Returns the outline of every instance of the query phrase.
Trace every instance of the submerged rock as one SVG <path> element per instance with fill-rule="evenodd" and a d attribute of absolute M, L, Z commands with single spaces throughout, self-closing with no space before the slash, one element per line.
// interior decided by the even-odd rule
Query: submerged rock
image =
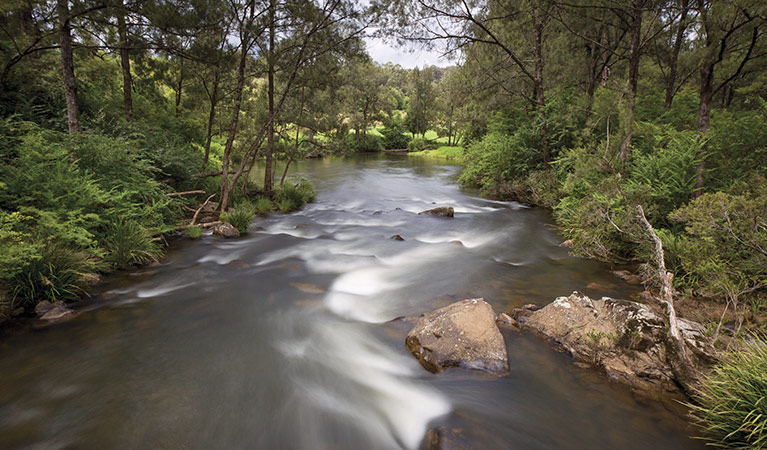
<path fill-rule="evenodd" d="M 560 297 L 550 304 L 536 311 L 523 308 L 514 310 L 510 315 L 514 325 L 536 332 L 550 339 L 576 359 L 584 363 L 602 368 L 610 378 L 629 385 L 636 390 L 648 393 L 660 390 L 677 391 L 671 367 L 667 364 L 665 343 L 667 334 L 664 317 L 656 313 L 647 305 L 631 301 L 614 299 L 606 297 L 596 300 L 574 291 L 569 297 Z M 710 344 L 703 333 L 703 325 L 680 318 L 680 326 L 683 337 L 695 354 L 704 358 L 709 354 Z"/>
<path fill-rule="evenodd" d="M 406 337 L 406 347 L 419 361 L 421 365 L 432 373 L 436 373 L 447 367 L 459 367 L 484 371 L 499 375 L 506 375 L 509 370 L 507 350 L 502 336 L 495 322 L 495 315 L 491 306 L 482 299 L 466 299 L 452 304 L 421 316 Z"/>
<path fill-rule="evenodd" d="M 431 215 L 441 217 L 454 217 L 454 207 L 442 206 L 444 207 L 439 207 L 423 211 L 417 214 L 422 215 Z"/>
<path fill-rule="evenodd" d="M 394 235 L 389 238 L 396 241 L 405 241 L 405 240 L 401 235 L 397 234 Z"/>
<path fill-rule="evenodd" d="M 214 236 L 221 238 L 232 238 L 239 237 L 240 233 L 238 229 L 229 223 L 224 222 L 215 226 L 212 231 Z"/>

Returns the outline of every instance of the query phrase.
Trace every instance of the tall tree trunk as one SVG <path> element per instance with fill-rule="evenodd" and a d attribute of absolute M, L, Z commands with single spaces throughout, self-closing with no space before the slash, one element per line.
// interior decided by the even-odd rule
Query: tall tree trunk
<path fill-rule="evenodd" d="M 180 106 L 182 97 L 182 93 L 184 77 L 182 61 L 179 57 L 179 67 L 178 82 L 176 87 L 175 110 L 175 114 L 177 118 L 180 113 Z"/>
<path fill-rule="evenodd" d="M 59 29 L 61 52 L 62 74 L 65 90 L 65 96 L 67 111 L 68 129 L 70 133 L 76 133 L 81 131 L 77 86 L 74 70 L 73 53 L 73 41 L 71 31 L 70 14 L 68 0 L 57 0 L 57 11 L 59 18 Z"/>
<path fill-rule="evenodd" d="M 210 150 L 212 139 L 214 122 L 215 120 L 215 112 L 218 100 L 218 88 L 220 77 L 220 71 L 218 67 L 215 70 L 214 81 L 212 91 L 209 98 L 210 102 L 210 107 L 207 128 L 206 142 L 202 167 L 202 171 L 204 171 L 209 159 Z"/>
<path fill-rule="evenodd" d="M 265 162 L 264 187 L 264 191 L 268 193 L 272 191 L 272 169 L 274 145 L 274 77 L 275 73 L 274 62 L 275 30 L 275 4 L 274 0 L 270 0 L 269 11 L 269 42 L 267 60 L 268 68 L 267 79 L 268 112 L 271 119 L 268 124 L 267 137 L 267 144 Z"/>
<path fill-rule="evenodd" d="M 625 130 L 624 135 L 619 154 L 622 170 L 625 165 L 630 155 L 633 136 L 635 112 L 636 98 L 638 90 L 638 84 L 639 68 L 641 52 L 642 9 L 643 0 L 634 0 L 632 10 L 631 37 L 631 46 L 629 60 L 629 84 L 630 90 L 627 103 L 627 109 L 624 126 Z"/>
<path fill-rule="evenodd" d="M 130 119 L 133 115 L 132 92 L 132 78 L 131 74 L 129 53 L 128 32 L 125 18 L 126 12 L 122 3 L 117 13 L 118 27 L 119 43 L 120 47 L 119 52 L 123 78 L 123 88 L 124 106 L 126 117 Z"/>
<path fill-rule="evenodd" d="M 234 104 L 230 126 L 229 134 L 225 145 L 224 154 L 222 158 L 222 169 L 220 207 L 221 212 L 225 211 L 229 200 L 231 190 L 235 185 L 229 182 L 229 170 L 231 150 L 237 133 L 239 117 L 242 101 L 245 77 L 245 71 L 250 43 L 251 38 L 247 26 L 240 33 L 241 52 L 237 72 L 237 87 L 235 91 Z M 252 23 L 254 12 L 254 7 L 251 3 L 250 18 L 250 23 Z"/>
<path fill-rule="evenodd" d="M 699 95 L 699 102 L 697 128 L 700 140 L 704 140 L 710 126 L 710 117 L 711 107 L 714 91 L 714 71 L 715 65 L 714 61 L 705 61 L 700 70 L 701 80 L 701 85 Z M 705 142 L 701 148 L 702 153 L 699 157 L 699 161 L 697 166 L 696 183 L 692 197 L 696 198 L 703 194 L 705 186 L 705 173 L 706 163 L 704 158 L 707 151 L 707 145 Z"/>
<path fill-rule="evenodd" d="M 535 41 L 534 45 L 535 63 L 534 89 L 535 93 L 536 110 L 540 124 L 540 142 L 543 159 L 544 169 L 549 171 L 550 167 L 551 156 L 548 143 L 547 128 L 547 122 L 545 109 L 545 105 L 543 69 L 543 31 L 544 25 L 540 17 L 534 14 L 534 27 Z"/>
<path fill-rule="evenodd" d="M 686 18 L 689 10 L 688 1 L 690 0 L 682 0 L 682 9 L 672 51 L 669 67 L 669 74 L 666 80 L 666 88 L 664 109 L 668 111 L 672 104 L 675 93 L 678 64 L 678 58 L 684 38 L 685 32 L 687 28 Z"/>

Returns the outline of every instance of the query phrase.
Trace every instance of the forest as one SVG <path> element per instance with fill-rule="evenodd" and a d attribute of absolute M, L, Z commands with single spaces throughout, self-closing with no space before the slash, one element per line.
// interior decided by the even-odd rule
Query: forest
<path fill-rule="evenodd" d="M 386 151 L 407 152 L 409 158 L 448 158 L 463 165 L 459 182 L 487 198 L 550 209 L 563 241 L 573 254 L 635 269 L 673 324 L 677 313 L 703 321 L 722 356 L 700 386 L 697 373 L 677 375 L 692 404 L 692 419 L 710 441 L 728 448 L 764 448 L 767 441 L 764 400 L 767 360 L 762 344 L 767 323 L 767 4 L 760 0 L 476 0 L 312 1 L 272 0 L 4 0 L 0 8 L 0 322 L 33 311 L 39 301 L 79 302 L 104 275 L 159 260 L 172 236 L 200 237 L 211 225 L 195 222 L 202 207 L 215 204 L 216 224 L 226 221 L 244 233 L 257 214 L 297 211 L 317 194 L 309 181 L 290 177 L 292 166 L 307 159 Z M 449 66 L 412 68 L 372 60 L 365 42 L 370 37 L 443 53 Z M 675 343 L 682 372 L 687 371 L 684 341 Z"/>

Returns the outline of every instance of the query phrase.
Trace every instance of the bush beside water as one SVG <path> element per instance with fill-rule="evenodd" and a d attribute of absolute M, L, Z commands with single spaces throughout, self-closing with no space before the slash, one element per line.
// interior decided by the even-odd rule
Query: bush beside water
<path fill-rule="evenodd" d="M 709 445 L 726 449 L 755 450 L 767 448 L 767 345 L 761 340 L 745 343 L 741 349 L 729 352 L 706 378 L 695 396 L 696 404 L 689 405 L 692 417 L 704 433 L 701 438 L 708 441 Z"/>

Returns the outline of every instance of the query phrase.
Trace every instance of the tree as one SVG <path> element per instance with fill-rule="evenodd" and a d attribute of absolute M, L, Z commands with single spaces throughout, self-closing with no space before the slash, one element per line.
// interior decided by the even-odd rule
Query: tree
<path fill-rule="evenodd" d="M 406 124 L 409 131 L 415 135 L 420 134 L 424 137 L 432 120 L 435 103 L 435 98 L 433 86 L 433 68 L 426 68 L 422 70 L 416 68 L 410 72 L 409 79 L 411 86 L 410 90 L 409 103 L 406 120 Z"/>

